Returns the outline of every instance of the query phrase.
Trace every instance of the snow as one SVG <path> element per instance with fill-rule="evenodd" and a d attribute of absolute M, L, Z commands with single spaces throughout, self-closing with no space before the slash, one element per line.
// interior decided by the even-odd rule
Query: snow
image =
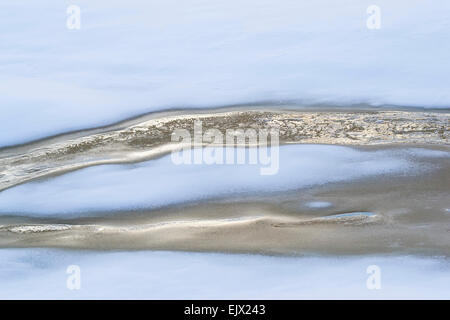
<path fill-rule="evenodd" d="M 352 299 L 450 299 L 450 265 L 447 259 L 436 257 L 430 258 L 407 256 L 374 256 L 344 257 L 327 256 L 285 257 L 229 254 L 143 251 L 119 252 L 69 251 L 52 249 L 0 249 L 0 299 L 173 299 Z M 380 271 L 380 289 L 369 290 L 366 285 L 368 277 L 367 268 L 373 265 L 378 266 Z M 78 266 L 80 271 L 80 290 L 71 290 L 67 289 L 67 281 L 72 274 L 67 274 L 68 266 Z"/>
<path fill-rule="evenodd" d="M 146 112 L 174 108 L 208 107 L 264 101 L 296 101 L 301 104 L 322 103 L 336 105 L 367 103 L 376 106 L 386 104 L 422 107 L 450 107 L 450 62 L 447 55 L 450 50 L 450 3 L 446 0 L 379 0 L 375 3 L 381 8 L 381 30 L 371 30 L 366 27 L 367 9 L 374 2 L 367 0 L 318 0 L 314 1 L 224 0 L 148 1 L 140 0 L 120 1 L 116 0 L 76 1 L 81 10 L 81 30 L 70 30 L 66 28 L 67 8 L 73 2 L 46 0 L 30 2 L 25 0 L 4 0 L 0 4 L 0 111 L 2 122 L 0 129 L 0 146 L 16 144 L 67 131 L 103 125 Z"/>

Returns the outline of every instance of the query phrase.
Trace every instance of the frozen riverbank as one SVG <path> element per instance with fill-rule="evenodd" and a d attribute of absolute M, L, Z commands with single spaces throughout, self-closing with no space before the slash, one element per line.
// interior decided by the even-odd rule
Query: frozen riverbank
<path fill-rule="evenodd" d="M 234 255 L 195 253 L 138 251 L 132 252 L 92 252 L 38 249 L 1 249 L 0 254 L 0 298 L 5 299 L 206 299 L 393 299 L 450 299 L 450 264 L 445 258 L 425 258 L 406 256 L 367 256 L 355 258 L 323 257 L 275 257 L 252 255 Z M 80 275 L 80 290 L 68 290 L 67 283 L 71 275 L 66 272 L 70 264 L 79 267 Z M 380 275 L 380 289 L 368 289 L 367 284 L 368 277 L 367 268 L 372 265 L 379 267 Z"/>

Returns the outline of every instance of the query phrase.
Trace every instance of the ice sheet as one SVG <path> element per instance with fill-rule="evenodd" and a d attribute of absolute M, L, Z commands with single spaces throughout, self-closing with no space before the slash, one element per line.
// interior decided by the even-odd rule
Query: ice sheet
<path fill-rule="evenodd" d="M 175 165 L 170 155 L 158 159 L 136 164 L 124 165 L 103 165 L 83 169 L 57 177 L 26 183 L 0 192 L 0 214 L 20 214 L 24 213 L 41 216 L 57 215 L 66 216 L 91 211 L 107 211 L 131 209 L 154 208 L 186 202 L 203 200 L 219 197 L 231 198 L 236 195 L 283 191 L 333 182 L 339 182 L 379 175 L 408 173 L 413 174 L 426 170 L 418 161 L 414 162 L 409 159 L 413 153 L 410 149 L 367 151 L 360 151 L 354 148 L 338 146 L 316 145 L 286 145 L 279 148 L 279 172 L 273 175 L 260 175 L 261 164 L 197 164 L 187 164 Z M 431 149 L 428 154 L 435 155 Z"/>
<path fill-rule="evenodd" d="M 53 299 L 245 299 L 388 299 L 450 299 L 450 269 L 449 261 L 441 258 L 425 258 L 406 256 L 318 257 L 273 257 L 254 255 L 240 255 L 201 253 L 135 251 L 133 252 L 90 252 L 47 249 L 0 249 L 0 299 L 24 298 Z M 66 284 L 70 274 L 65 273 L 71 264 L 80 267 L 80 290 L 69 290 Z M 367 268 L 372 265 L 379 267 L 381 288 L 369 290 L 366 284 L 368 277 Z"/>
<path fill-rule="evenodd" d="M 379 0 L 375 3 L 381 8 L 381 30 L 370 30 L 366 27 L 367 9 L 374 2 L 367 0 L 320 0 L 312 1 L 226 0 L 148 1 L 80 0 L 75 2 L 81 9 L 81 30 L 68 30 L 66 26 L 66 11 L 71 2 L 46 0 L 39 1 L 7 0 L 0 3 L 0 109 L 2 124 L 0 128 L 0 146 L 15 144 L 62 132 L 105 124 L 145 112 L 176 107 L 207 107 L 268 100 L 276 102 L 294 100 L 304 103 L 320 103 L 346 105 L 354 103 L 391 104 L 426 107 L 450 107 L 450 63 L 448 57 L 450 50 L 449 12 L 450 2 L 446 0 Z"/>

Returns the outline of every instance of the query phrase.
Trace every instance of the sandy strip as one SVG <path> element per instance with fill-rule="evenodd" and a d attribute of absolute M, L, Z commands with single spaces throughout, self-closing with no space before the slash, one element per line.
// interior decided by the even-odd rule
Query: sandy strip
<path fill-rule="evenodd" d="M 333 183 L 306 189 L 293 190 L 289 192 L 242 196 L 237 198 L 187 204 L 160 209 L 111 213 L 99 213 L 90 217 L 65 219 L 60 218 L 0 217 L 0 247 L 52 247 L 95 250 L 136 249 L 237 252 L 298 255 L 311 253 L 318 254 L 367 254 L 388 253 L 450 256 L 450 220 L 448 191 L 450 187 L 450 173 L 448 159 L 434 159 L 437 169 L 418 176 L 398 175 L 379 176 L 353 181 Z M 318 202 L 327 204 L 327 206 L 310 205 Z"/>
<path fill-rule="evenodd" d="M 281 110 L 266 108 L 239 108 L 196 111 L 191 110 L 155 113 L 107 127 L 62 135 L 15 147 L 0 149 L 0 190 L 35 179 L 71 171 L 90 166 L 104 164 L 138 162 L 161 156 L 181 147 L 179 143 L 171 143 L 171 134 L 177 129 L 185 129 L 192 133 L 195 119 L 202 121 L 203 133 L 212 127 L 225 133 L 227 129 L 253 129 L 257 130 L 275 128 L 280 130 L 280 143 L 285 144 L 289 143 L 330 144 L 367 146 L 393 144 L 424 145 L 432 146 L 448 145 L 450 122 L 450 113 L 444 111 L 436 112 L 393 110 L 350 110 L 329 109 Z M 222 143 L 215 143 L 219 147 Z"/>

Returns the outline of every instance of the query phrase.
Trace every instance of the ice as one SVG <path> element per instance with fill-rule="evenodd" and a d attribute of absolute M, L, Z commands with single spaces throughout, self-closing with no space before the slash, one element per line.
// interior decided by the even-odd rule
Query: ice
<path fill-rule="evenodd" d="M 306 207 L 316 209 L 332 207 L 332 203 L 323 201 L 314 201 L 306 203 Z"/>
<path fill-rule="evenodd" d="M 450 107 L 450 63 L 448 57 L 450 51 L 449 0 L 379 0 L 375 2 L 381 8 L 381 30 L 370 30 L 366 27 L 367 9 L 374 2 L 370 0 L 350 0 L 337 2 L 332 0 L 301 1 L 295 0 L 226 0 L 146 1 L 80 0 L 75 2 L 81 9 L 81 30 L 68 30 L 66 24 L 68 2 L 47 0 L 38 1 L 5 0 L 0 3 L 0 110 L 2 123 L 0 130 L 0 146 L 16 144 L 63 132 L 106 124 L 146 112 L 171 108 L 207 107 L 263 101 L 336 104 L 345 106 L 357 103 L 377 105 L 388 104 L 423 107 Z"/>
<path fill-rule="evenodd" d="M 87 212 L 153 208 L 187 202 L 204 200 L 219 197 L 232 198 L 237 195 L 256 194 L 267 192 L 279 192 L 328 183 L 345 181 L 384 174 L 416 174 L 426 169 L 408 160 L 411 153 L 406 148 L 403 154 L 399 151 L 360 151 L 349 147 L 320 145 L 286 145 L 279 148 L 279 171 L 273 175 L 260 175 L 261 165 L 241 164 L 190 164 L 175 165 L 170 155 L 143 163 L 124 165 L 103 165 L 83 169 L 57 177 L 26 183 L 0 192 L 0 214 L 28 214 L 41 216 L 54 215 L 68 216 L 75 214 L 87 214 Z"/>
<path fill-rule="evenodd" d="M 170 299 L 352 299 L 450 299 L 450 265 L 447 259 L 437 257 L 431 258 L 407 256 L 377 256 L 341 257 L 331 256 L 281 257 L 250 255 L 203 253 L 134 251 L 130 252 L 115 252 L 71 251 L 51 249 L 0 249 L 0 299 Z M 67 273 L 68 266 L 80 267 L 80 290 L 67 289 L 67 280 L 72 275 Z M 367 271 L 368 266 L 378 266 L 380 273 L 380 289 L 368 289 L 366 282 L 370 275 Z"/>

